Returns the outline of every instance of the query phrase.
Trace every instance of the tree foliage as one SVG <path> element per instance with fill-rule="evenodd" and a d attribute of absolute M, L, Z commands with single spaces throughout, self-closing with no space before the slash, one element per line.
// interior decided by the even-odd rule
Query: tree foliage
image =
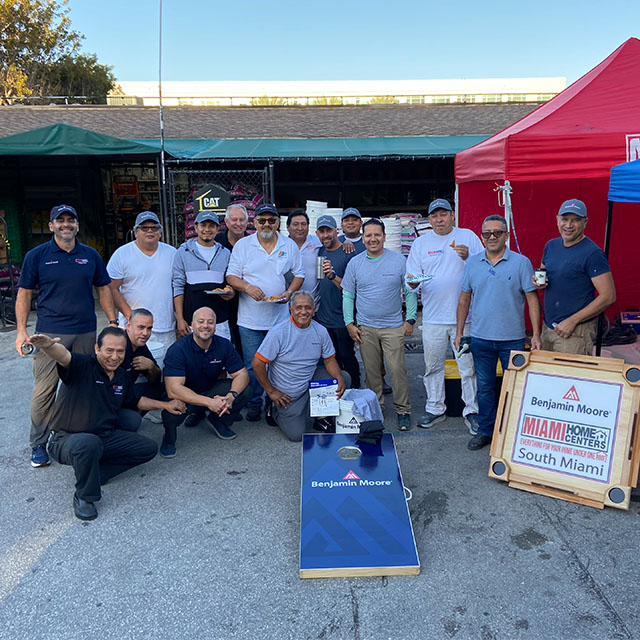
<path fill-rule="evenodd" d="M 115 81 L 110 67 L 99 64 L 95 55 L 80 53 L 80 46 L 83 36 L 72 29 L 66 0 L 0 0 L 0 100 L 5 104 L 16 98 L 51 96 L 91 96 L 93 102 L 105 102 L 107 93 Z"/>

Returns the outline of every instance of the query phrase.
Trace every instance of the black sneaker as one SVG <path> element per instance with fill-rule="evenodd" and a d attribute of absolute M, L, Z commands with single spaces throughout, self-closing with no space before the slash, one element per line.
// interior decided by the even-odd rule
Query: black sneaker
<path fill-rule="evenodd" d="M 269 399 L 265 405 L 265 419 L 268 425 L 273 427 L 277 427 L 278 425 L 273 414 L 273 402 Z"/>
<path fill-rule="evenodd" d="M 233 431 L 227 427 L 219 420 L 211 415 L 209 415 L 207 422 L 216 435 L 221 439 L 226 440 L 230 440 L 236 438 L 237 434 Z"/>
<path fill-rule="evenodd" d="M 46 449 L 46 445 L 39 445 L 32 448 L 31 461 L 31 466 L 35 468 L 46 466 L 50 464 L 50 459 Z"/>
<path fill-rule="evenodd" d="M 492 439 L 491 437 L 480 434 L 477 434 L 472 437 L 468 443 L 467 448 L 470 450 L 478 450 L 490 444 Z"/>
<path fill-rule="evenodd" d="M 253 406 L 249 406 L 247 412 L 246 416 L 246 420 L 250 422 L 256 422 L 261 420 L 261 405 L 255 405 Z"/>
<path fill-rule="evenodd" d="M 83 500 L 79 498 L 74 493 L 73 503 L 74 511 L 77 518 L 86 521 L 93 520 L 98 517 L 98 513 L 94 503 Z"/>

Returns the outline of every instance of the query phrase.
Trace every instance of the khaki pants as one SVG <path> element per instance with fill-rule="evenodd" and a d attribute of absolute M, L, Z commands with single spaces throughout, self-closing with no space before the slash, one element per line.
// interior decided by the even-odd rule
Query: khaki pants
<path fill-rule="evenodd" d="M 49 433 L 49 424 L 50 412 L 54 402 L 59 379 L 57 371 L 57 363 L 40 350 L 33 356 L 33 373 L 35 381 L 31 399 L 31 418 L 30 441 L 31 447 L 46 444 Z M 82 334 L 60 334 L 42 333 L 52 338 L 59 337 L 61 342 L 68 350 L 76 353 L 89 354 L 93 353 L 96 339 L 96 331 Z"/>
<path fill-rule="evenodd" d="M 394 407 L 397 414 L 411 414 L 411 409 L 408 380 L 405 362 L 404 337 L 404 326 L 379 329 L 360 325 L 362 332 L 362 342 L 360 350 L 366 373 L 367 386 L 376 393 L 382 410 L 384 409 L 383 380 L 381 373 L 384 358 L 392 383 L 394 403 Z"/>
<path fill-rule="evenodd" d="M 577 354 L 591 356 L 593 355 L 593 348 L 597 333 L 597 317 L 581 324 L 577 325 L 571 335 L 567 338 L 562 338 L 544 324 L 541 337 L 543 350 L 553 351 L 558 353 Z"/>

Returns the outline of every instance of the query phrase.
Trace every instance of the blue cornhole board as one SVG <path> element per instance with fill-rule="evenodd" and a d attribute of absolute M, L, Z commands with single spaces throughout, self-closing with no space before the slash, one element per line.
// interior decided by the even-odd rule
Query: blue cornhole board
<path fill-rule="evenodd" d="M 421 571 L 393 436 L 385 433 L 378 445 L 356 444 L 357 435 L 349 434 L 304 434 L 303 439 L 301 501 L 300 578 L 402 575 L 417 575 Z"/>

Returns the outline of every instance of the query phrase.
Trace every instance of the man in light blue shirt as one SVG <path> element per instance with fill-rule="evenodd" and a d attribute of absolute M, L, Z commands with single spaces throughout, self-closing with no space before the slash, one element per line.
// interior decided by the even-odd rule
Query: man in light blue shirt
<path fill-rule="evenodd" d="M 540 310 L 536 289 L 532 281 L 533 269 L 529 259 L 522 255 L 511 251 L 506 246 L 508 235 L 505 218 L 493 214 L 484 220 L 481 234 L 486 250 L 470 257 L 466 261 L 457 313 L 457 330 L 454 347 L 459 348 L 473 294 L 473 316 L 471 322 L 471 348 L 477 377 L 478 399 L 478 433 L 472 437 L 467 446 L 471 450 L 481 449 L 491 442 L 496 414 L 495 390 L 497 361 L 500 360 L 503 370 L 508 368 L 510 351 L 525 349 L 524 303 L 526 298 L 533 331 L 531 343 L 532 349 L 540 349 Z"/>
<path fill-rule="evenodd" d="M 382 409 L 384 409 L 383 382 L 381 371 L 384 357 L 392 382 L 395 408 L 399 430 L 408 430 L 411 426 L 411 408 L 408 381 L 405 362 L 404 337 L 412 334 L 417 312 L 417 295 L 405 286 L 406 260 L 400 253 L 384 249 L 385 233 L 384 223 L 377 219 L 370 219 L 363 226 L 363 240 L 366 250 L 351 260 L 347 266 L 342 283 L 344 320 L 351 339 L 359 345 L 366 372 L 367 385 L 376 393 Z M 402 292 L 405 288 L 407 313 L 404 323 L 402 315 Z M 354 320 L 354 305 L 358 321 Z"/>

